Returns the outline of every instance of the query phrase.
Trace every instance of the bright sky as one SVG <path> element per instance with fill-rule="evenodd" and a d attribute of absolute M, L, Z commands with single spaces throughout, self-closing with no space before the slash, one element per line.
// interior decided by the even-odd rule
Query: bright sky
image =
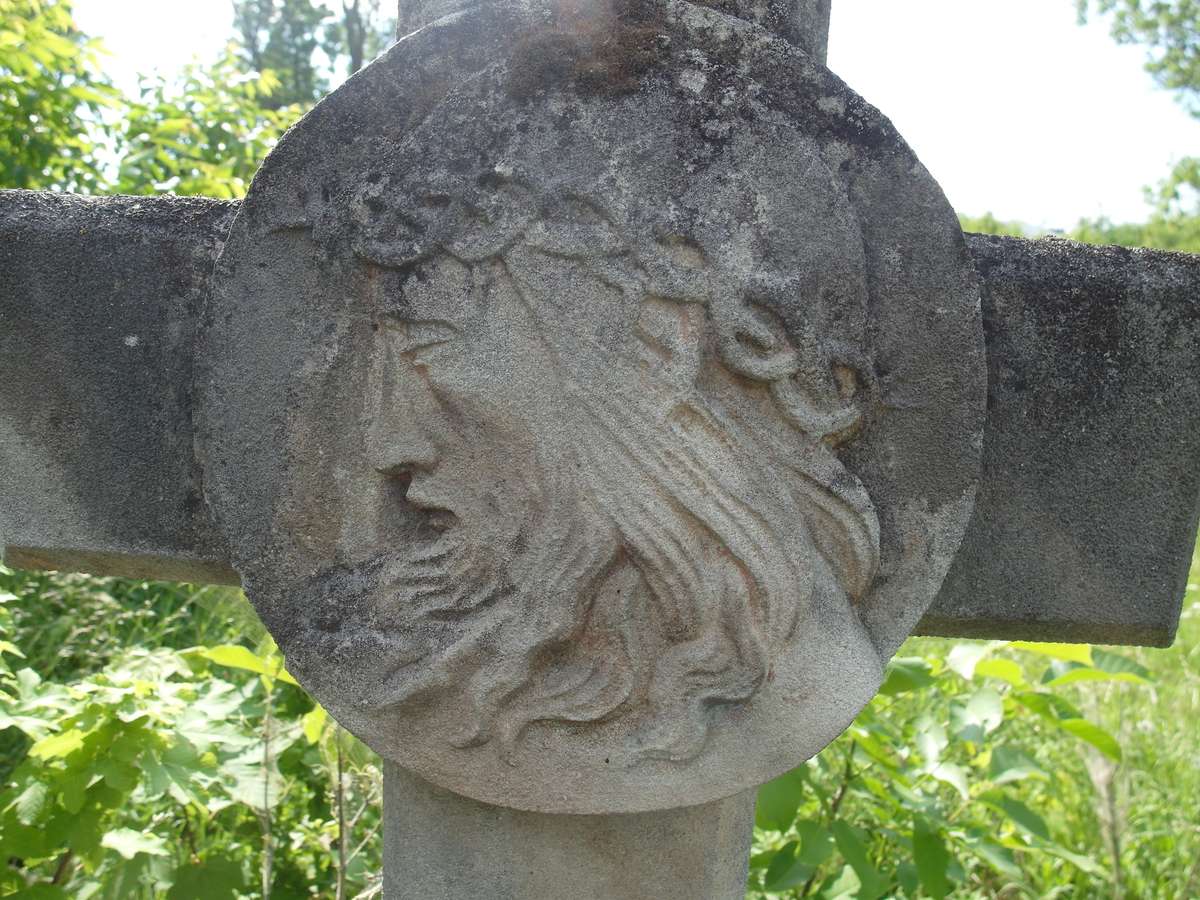
<path fill-rule="evenodd" d="M 1189 116 L 1142 71 L 1143 50 L 1115 45 L 1102 25 L 1077 26 L 1073 0 L 834 0 L 829 66 L 892 120 L 944 188 L 956 210 L 972 216 L 987 212 L 1042 228 L 1070 228 L 1079 218 L 1106 215 L 1117 221 L 1139 221 L 1148 215 L 1141 188 L 1164 177 L 1178 157 L 1200 154 L 1200 123 Z M 211 57 L 230 35 L 230 0 L 75 0 L 77 19 L 86 32 L 103 38 L 111 53 L 108 69 L 122 87 L 134 89 L 138 72 L 171 71 L 194 56 Z"/>

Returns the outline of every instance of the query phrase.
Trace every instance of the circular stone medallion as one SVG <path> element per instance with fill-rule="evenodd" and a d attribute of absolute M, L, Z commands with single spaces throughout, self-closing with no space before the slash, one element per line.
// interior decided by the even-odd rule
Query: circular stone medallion
<path fill-rule="evenodd" d="M 284 138 L 258 174 L 220 260 L 199 363 L 200 433 L 207 495 L 252 599 L 303 686 L 379 753 L 446 788 L 489 803 L 554 813 L 630 812 L 706 802 L 765 783 L 827 745 L 879 688 L 885 663 L 935 596 L 968 521 L 978 473 L 986 380 L 977 283 L 956 219 L 939 189 L 887 121 L 809 57 L 754 25 L 673 1 L 588 20 L 491 4 L 420 30 L 333 93 Z"/>

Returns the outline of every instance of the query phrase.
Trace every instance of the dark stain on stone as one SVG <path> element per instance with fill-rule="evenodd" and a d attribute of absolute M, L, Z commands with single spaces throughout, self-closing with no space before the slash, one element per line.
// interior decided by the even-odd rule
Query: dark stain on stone
<path fill-rule="evenodd" d="M 517 41 L 513 51 L 507 87 L 508 93 L 516 100 L 528 100 L 547 90 L 572 86 L 580 95 L 619 96 L 637 91 L 643 76 L 665 55 L 661 38 L 666 28 L 661 7 L 652 0 L 615 0 L 606 4 L 562 2 L 557 5 L 550 24 L 528 32 Z"/>

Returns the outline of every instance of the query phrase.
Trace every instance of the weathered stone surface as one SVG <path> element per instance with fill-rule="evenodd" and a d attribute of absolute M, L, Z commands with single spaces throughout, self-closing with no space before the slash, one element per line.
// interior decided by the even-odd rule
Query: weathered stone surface
<path fill-rule="evenodd" d="M 988 413 L 981 487 L 962 552 L 976 559 L 973 569 L 956 566 L 916 632 L 980 638 L 1029 638 L 1165 645 L 1174 633 L 1195 526 L 1196 476 L 1187 463 L 1199 457 L 1198 342 L 1178 339 L 1196 332 L 1200 263 L 1195 256 L 1091 247 L 1066 242 L 968 236 L 968 246 L 980 270 L 991 384 L 1037 385 L 1023 392 L 1028 401 L 994 396 Z M 180 320 L 170 336 L 154 338 L 169 321 L 172 303 L 194 315 L 165 284 L 184 282 L 192 297 L 204 294 L 205 259 L 220 243 L 219 230 L 238 204 L 162 200 L 84 201 L 58 195 L 0 193 L 1 274 L 0 397 L 5 413 L 0 459 L 0 535 L 9 565 L 145 577 L 238 583 L 202 504 L 180 502 L 173 480 L 181 470 L 196 484 L 189 442 L 168 437 L 190 433 L 190 405 L 181 401 L 161 408 L 170 415 L 149 417 L 137 397 L 188 397 L 191 321 Z M 102 337 L 111 324 L 136 318 L 140 344 L 165 347 L 166 369 L 108 364 L 103 378 L 66 391 L 73 371 L 88 371 L 113 347 L 121 360 L 130 349 Z M 124 233 L 132 203 L 154 210 L 156 239 L 176 248 L 163 257 Z M 95 490 L 81 490 L 82 477 L 59 480 L 43 462 L 65 447 L 87 447 L 69 458 L 83 467 Z M 72 334 L 78 358 L 47 367 L 38 334 Z M 1094 422 L 1106 418 L 1138 427 L 1111 429 L 1086 462 L 1076 455 Z M 93 265 L 146 273 L 122 277 L 97 306 L 97 279 L 84 277 Z M 1099 322 L 1124 350 L 1116 355 L 1091 352 Z M 92 550 L 79 522 L 101 522 L 107 552 Z M 1065 565 L 1063 555 L 1046 553 L 1069 535 L 1080 570 Z M 1069 396 L 1070 407 L 1046 416 L 1044 400 Z M 207 207 L 216 225 L 194 228 L 195 210 Z M 1112 456 L 1137 459 L 1137 465 L 1111 470 Z M 163 260 L 182 260 L 183 273 L 162 271 Z M 1104 377 L 1084 371 L 1084 365 L 1104 366 Z M 1071 379 L 1083 376 L 1090 388 L 1082 391 Z M 96 225 L 99 216 L 116 218 L 117 224 Z M 125 237 L 93 244 L 114 232 Z M 100 323 L 83 321 L 100 311 Z"/>
<path fill-rule="evenodd" d="M 539 900 L 569 896 L 573 900 L 733 900 L 744 897 L 754 816 L 754 791 L 708 804 L 654 812 L 600 816 L 554 815 L 525 812 L 482 804 L 438 788 L 385 761 L 384 896 L 391 900 Z"/>
<path fill-rule="evenodd" d="M 1082 245 L 1066 241 L 971 236 L 968 241 L 981 276 L 989 361 L 989 402 L 984 447 L 984 475 L 970 528 L 939 597 L 917 630 L 926 634 L 1169 646 L 1175 634 L 1200 511 L 1200 256 Z"/>
<path fill-rule="evenodd" d="M 442 786 L 486 802 L 545 812 L 629 812 L 703 802 L 743 791 L 792 767 L 836 736 L 877 689 L 884 664 L 932 601 L 966 526 L 978 472 L 986 373 L 976 278 L 952 209 L 889 123 L 810 57 L 753 24 L 677 1 L 611 10 L 488 4 L 416 32 L 322 103 L 279 144 L 258 175 L 221 256 L 201 349 L 200 428 L 206 493 L 256 606 L 288 657 L 290 670 L 349 728 L 383 754 Z"/>
<path fill-rule="evenodd" d="M 202 199 L 88 198 L 46 193 L 0 190 L 0 545 L 10 566 L 79 569 L 105 574 L 236 583 L 224 546 L 203 509 L 190 425 L 192 352 L 199 305 L 214 258 L 233 217 L 235 205 Z"/>

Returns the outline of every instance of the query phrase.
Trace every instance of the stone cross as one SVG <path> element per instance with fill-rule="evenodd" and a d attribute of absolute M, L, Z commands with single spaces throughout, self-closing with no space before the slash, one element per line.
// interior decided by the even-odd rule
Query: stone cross
<path fill-rule="evenodd" d="M 399 44 L 324 100 L 279 142 L 242 202 L 0 192 L 0 542 L 9 565 L 243 585 L 303 685 L 386 760 L 385 891 L 390 898 L 731 898 L 743 896 L 755 787 L 800 763 L 834 739 L 879 687 L 887 660 L 908 634 L 1169 645 L 1177 624 L 1200 498 L 1200 258 L 1163 253 L 964 235 L 938 186 L 888 121 L 824 67 L 830 0 L 488 0 L 406 3 Z"/>

